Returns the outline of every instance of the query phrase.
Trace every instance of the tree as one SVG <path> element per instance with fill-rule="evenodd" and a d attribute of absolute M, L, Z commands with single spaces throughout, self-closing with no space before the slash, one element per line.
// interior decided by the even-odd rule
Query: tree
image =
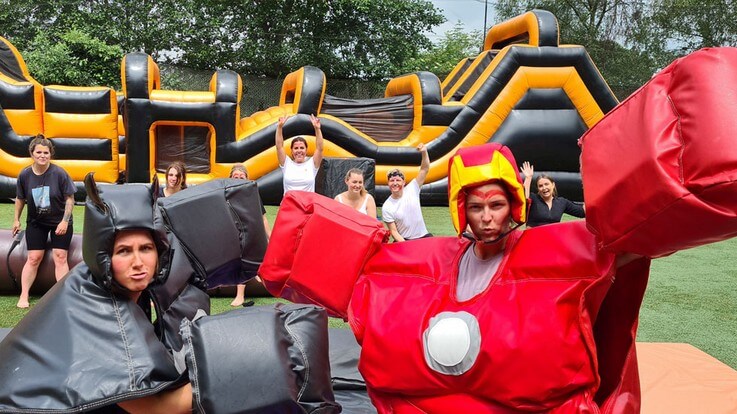
<path fill-rule="evenodd" d="M 29 69 L 36 80 L 43 84 L 58 84 L 82 86 L 108 86 L 119 88 L 121 83 L 119 67 L 122 50 L 119 46 L 109 46 L 88 34 L 78 30 L 73 29 L 63 33 L 58 39 L 44 32 L 39 32 L 29 46 L 29 51 L 23 53 Z"/>
<path fill-rule="evenodd" d="M 216 15 L 208 15 L 187 40 L 196 46 L 185 49 L 181 59 L 182 64 L 198 67 L 213 63 L 247 73 L 278 77 L 305 65 L 319 66 L 329 77 L 346 78 L 385 78 L 395 75 L 407 60 L 417 55 L 421 49 L 430 46 L 430 41 L 423 33 L 445 20 L 428 0 L 336 0 L 328 2 L 307 0 L 273 0 L 260 2 L 243 2 L 233 10 L 219 10 Z"/>
<path fill-rule="evenodd" d="M 578 44 L 585 46 L 594 62 L 600 69 L 603 76 L 612 87 L 621 99 L 647 81 L 653 73 L 671 61 L 676 55 L 668 50 L 661 37 L 662 33 L 659 27 L 653 24 L 652 17 L 654 9 L 651 4 L 640 0 L 561 0 L 523 1 L 501 0 L 496 7 L 497 13 L 500 18 L 506 19 L 536 8 L 551 11 L 557 18 L 559 23 L 561 43 Z"/>
<path fill-rule="evenodd" d="M 653 2 L 653 23 L 662 28 L 662 34 L 667 38 L 670 45 L 681 53 L 687 53 L 702 48 L 729 45 L 735 45 L 737 41 L 737 11 L 734 6 L 734 2 L 725 0 L 713 0 L 708 2 L 689 0 L 658 0 Z"/>
<path fill-rule="evenodd" d="M 1 0 L 6 7 L 0 11 L 0 22 L 4 35 L 23 50 L 34 39 L 37 32 L 44 31 L 52 40 L 73 29 L 90 34 L 105 44 L 120 46 L 124 52 L 142 51 L 150 54 L 158 62 L 186 65 L 196 69 L 227 68 L 250 74 L 280 77 L 304 65 L 319 66 L 330 77 L 387 78 L 399 72 L 406 60 L 416 57 L 420 51 L 431 46 L 424 32 L 445 21 L 443 15 L 427 0 L 269 0 L 246 2 L 179 0 L 93 0 L 81 1 L 57 0 Z"/>
<path fill-rule="evenodd" d="M 20 50 L 25 49 L 34 39 L 38 33 L 52 31 L 58 16 L 66 14 L 75 9 L 76 5 L 64 0 L 43 0 L 35 1 L 23 0 L 19 1 L 13 0 L 0 0 L 0 34 L 8 39 Z"/>
<path fill-rule="evenodd" d="M 421 51 L 418 56 L 407 61 L 404 68 L 404 72 L 411 72 L 421 70 L 426 70 L 432 72 L 438 76 L 441 80 L 447 76 L 450 72 L 463 58 L 478 55 L 483 38 L 480 31 L 464 32 L 463 25 L 459 20 L 453 29 L 446 32 L 440 40 L 429 48 Z"/>
<path fill-rule="evenodd" d="M 534 9 L 543 9 L 552 12 L 559 20 L 561 35 L 561 41 L 565 43 L 575 40 L 584 45 L 593 41 L 609 41 L 626 40 L 632 28 L 642 23 L 643 14 L 646 4 L 640 0 L 543 0 L 539 1 L 527 0 L 523 1 L 501 0 L 496 5 L 497 15 L 502 19 L 507 19 Z"/>

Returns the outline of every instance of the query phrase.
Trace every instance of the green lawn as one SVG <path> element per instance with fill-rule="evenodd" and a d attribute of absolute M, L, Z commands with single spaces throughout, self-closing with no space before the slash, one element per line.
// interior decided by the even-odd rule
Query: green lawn
<path fill-rule="evenodd" d="M 640 315 L 639 341 L 656 342 L 681 342 L 690 343 L 731 366 L 737 369 L 737 294 L 734 286 L 737 281 L 737 267 L 734 263 L 737 258 L 737 238 L 727 241 L 680 252 L 668 257 L 653 261 L 649 285 Z M 429 231 L 436 235 L 453 235 L 453 230 L 447 207 L 429 207 L 422 209 Z M 0 297 L 0 327 L 13 327 L 26 312 L 15 308 L 16 297 Z M 13 204 L 0 204 L 0 228 L 10 228 L 12 224 Z M 229 310 L 230 298 L 214 298 L 212 302 L 213 314 Z M 78 205 L 75 209 L 75 231 L 80 232 L 83 219 L 83 207 Z M 273 225 L 276 207 L 267 206 L 267 216 Z M 265 304 L 277 300 L 272 298 L 257 298 L 257 304 Z M 331 326 L 346 326 L 341 320 L 331 320 Z"/>

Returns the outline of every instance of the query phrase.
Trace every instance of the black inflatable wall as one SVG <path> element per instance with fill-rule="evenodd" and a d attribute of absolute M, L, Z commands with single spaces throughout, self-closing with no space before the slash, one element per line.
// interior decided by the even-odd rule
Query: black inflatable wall
<path fill-rule="evenodd" d="M 347 189 L 345 182 L 345 176 L 349 170 L 355 168 L 364 172 L 364 186 L 368 192 L 373 195 L 375 184 L 374 174 L 375 164 L 374 159 L 366 158 L 329 158 L 325 157 L 316 177 L 315 189 L 317 193 L 333 198 Z"/>

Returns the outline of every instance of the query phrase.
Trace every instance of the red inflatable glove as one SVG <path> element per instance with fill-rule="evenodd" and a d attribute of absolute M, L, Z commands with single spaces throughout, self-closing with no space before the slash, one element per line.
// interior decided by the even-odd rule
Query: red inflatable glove
<path fill-rule="evenodd" d="M 582 154 L 582 173 L 588 227 L 596 236 L 600 247 L 612 252 L 628 252 L 651 257 L 665 256 L 676 251 L 726 239 L 737 235 L 737 141 L 734 109 L 737 105 L 737 49 L 727 47 L 702 50 L 675 61 L 612 111 L 581 138 Z"/>
<path fill-rule="evenodd" d="M 287 193 L 282 201 L 263 262 L 258 272 L 270 294 L 299 303 L 311 303 L 324 307 L 331 314 L 346 318 L 347 308 L 356 282 L 366 262 L 388 237 L 388 232 L 379 221 L 338 202 L 318 194 L 298 191 L 292 191 Z"/>

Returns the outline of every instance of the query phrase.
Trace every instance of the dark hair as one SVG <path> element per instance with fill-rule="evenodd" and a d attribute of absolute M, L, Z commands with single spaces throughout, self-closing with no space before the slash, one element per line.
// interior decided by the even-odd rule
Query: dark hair
<path fill-rule="evenodd" d="M 361 169 L 355 168 L 350 168 L 352 169 L 348 170 L 345 176 L 344 181 L 348 180 L 352 174 L 359 175 L 363 178 L 365 179 L 365 175 L 363 171 Z M 360 195 L 362 196 L 366 194 L 367 192 L 364 185 L 361 190 Z"/>
<path fill-rule="evenodd" d="M 400 169 L 396 168 L 392 169 L 387 172 L 387 180 L 395 176 L 398 176 L 401 177 L 404 181 L 405 177 L 403 173 Z"/>
<path fill-rule="evenodd" d="M 541 174 L 536 178 L 535 182 L 535 186 L 537 187 L 540 179 L 546 179 L 550 181 L 553 185 L 554 186 L 553 191 L 553 197 L 558 197 L 557 188 L 555 185 L 555 180 L 550 176 L 546 174 Z"/>
<path fill-rule="evenodd" d="M 309 147 L 305 138 L 301 136 L 297 136 L 293 138 L 290 145 L 290 149 L 293 149 L 296 142 L 300 142 L 304 143 L 305 147 Z"/>
<path fill-rule="evenodd" d="M 29 146 L 29 154 L 32 155 L 34 150 L 37 145 L 45 146 L 45 147 L 49 148 L 50 154 L 53 159 L 55 152 L 53 142 L 48 139 L 42 134 L 38 134 L 30 141 Z"/>
<path fill-rule="evenodd" d="M 230 171 L 229 177 L 232 178 L 234 173 L 239 171 L 245 173 L 247 179 L 248 177 L 248 173 L 244 165 L 242 164 L 236 164 L 235 166 L 234 164 Z"/>
<path fill-rule="evenodd" d="M 165 172 L 166 176 L 167 174 L 166 187 L 168 187 L 168 174 L 171 169 L 175 169 L 179 178 L 177 182 L 181 184 L 181 189 L 187 188 L 186 179 L 186 169 L 184 164 L 179 161 L 175 161 L 167 166 Z"/>

